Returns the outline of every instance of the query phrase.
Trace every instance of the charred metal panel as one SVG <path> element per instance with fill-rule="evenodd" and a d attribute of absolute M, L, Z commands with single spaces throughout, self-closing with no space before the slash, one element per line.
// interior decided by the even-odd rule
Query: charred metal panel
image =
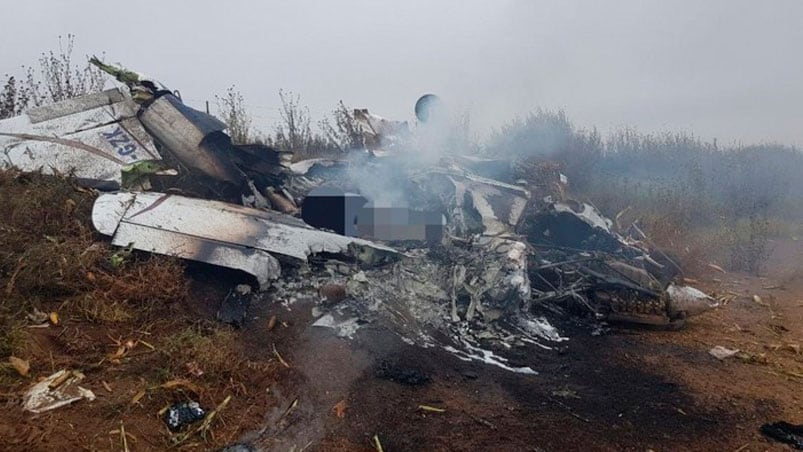
<path fill-rule="evenodd" d="M 512 232 L 519 223 L 530 196 L 529 192 L 521 187 L 455 170 L 434 169 L 414 176 L 413 179 L 422 192 L 438 193 L 447 209 L 451 228 L 460 235 L 479 233 L 491 236 Z M 479 224 L 471 224 L 474 218 L 479 219 Z"/>
<path fill-rule="evenodd" d="M 277 279 L 281 274 L 281 268 L 278 260 L 265 251 L 240 245 L 217 240 L 213 238 L 192 236 L 179 231 L 168 231 L 147 225 L 131 223 L 124 220 L 118 228 L 112 240 L 112 244 L 119 246 L 126 246 L 132 243 L 134 248 L 154 253 L 168 255 L 202 262 L 243 271 L 254 276 L 263 290 L 270 285 L 270 281 Z"/>
<path fill-rule="evenodd" d="M 347 254 L 361 260 L 375 261 L 398 256 L 396 250 L 366 241 L 317 230 L 290 216 L 219 202 L 159 193 L 122 193 L 100 195 L 93 208 L 93 223 L 98 231 L 106 235 L 113 235 L 113 244 L 123 246 L 133 243 L 135 249 L 175 256 L 241 270 L 253 274 L 264 288 L 270 280 L 280 277 L 280 270 L 275 255 L 291 262 L 304 263 L 309 255 L 319 253 Z"/>

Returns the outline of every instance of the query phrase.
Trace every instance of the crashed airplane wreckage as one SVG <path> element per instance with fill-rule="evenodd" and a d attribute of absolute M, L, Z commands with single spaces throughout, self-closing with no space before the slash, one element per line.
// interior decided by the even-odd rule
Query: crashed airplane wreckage
<path fill-rule="evenodd" d="M 637 239 L 616 234 L 611 223 L 592 206 L 565 198 L 566 178 L 555 169 L 539 172 L 537 184 L 525 182 L 535 174 L 518 163 L 423 149 L 438 160 L 417 161 L 422 145 L 405 122 L 389 121 L 360 109 L 353 115 L 364 138 L 364 149 L 351 151 L 339 159 L 317 159 L 292 162 L 292 155 L 266 146 L 233 144 L 219 119 L 186 106 L 177 95 L 139 73 L 92 59 L 93 63 L 127 86 L 30 110 L 22 116 L 0 121 L 0 147 L 4 166 L 49 173 L 71 173 L 85 184 L 104 191 L 96 200 L 91 218 L 96 229 L 118 245 L 240 270 L 253 276 L 263 294 L 288 305 L 303 298 L 315 302 L 316 325 L 335 329 L 340 336 L 349 337 L 366 322 L 381 322 L 408 342 L 423 346 L 440 346 L 467 360 L 476 359 L 522 373 L 535 371 L 513 367 L 481 345 L 485 340 L 510 345 L 563 340 L 555 328 L 533 311 L 579 314 L 591 319 L 680 326 L 687 318 L 717 305 L 699 290 L 674 284 L 674 264 Z M 419 131 L 431 134 L 440 103 L 434 95 L 426 95 L 415 105 Z M 449 332 L 451 340 L 435 339 L 436 332 Z M 365 174 L 381 179 L 366 184 Z"/>

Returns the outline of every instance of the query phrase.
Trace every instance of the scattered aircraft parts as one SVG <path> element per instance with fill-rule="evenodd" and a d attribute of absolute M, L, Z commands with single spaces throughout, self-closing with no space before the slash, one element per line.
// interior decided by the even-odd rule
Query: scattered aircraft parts
<path fill-rule="evenodd" d="M 415 106 L 427 158 L 416 161 L 416 138 L 406 122 L 387 120 L 362 109 L 352 113 L 364 147 L 333 159 L 321 158 L 292 162 L 292 154 L 257 144 L 232 143 L 221 120 L 183 104 L 178 94 L 142 74 L 92 59 L 93 63 L 126 85 L 128 90 L 117 88 L 31 110 L 22 116 L 0 121 L 0 158 L 3 166 L 54 174 L 71 173 L 92 187 L 121 191 L 98 196 L 91 217 L 97 231 L 110 237 L 114 245 L 232 268 L 254 276 L 261 290 L 273 285 L 282 291 L 282 267 L 308 268 L 311 262 L 334 261 L 348 268 L 365 268 L 360 279 L 343 284 L 343 301 L 330 309 L 348 309 L 353 298 L 363 300 L 348 317 L 324 316 L 318 323 L 348 325 L 348 332 L 359 327 L 366 303 L 383 302 L 391 312 L 388 318 L 410 320 L 397 325 L 430 347 L 434 343 L 426 328 L 460 325 L 458 341 L 443 347 L 463 346 L 461 353 L 490 357 L 477 344 L 481 336 L 466 336 L 466 325 L 483 325 L 486 336 L 501 338 L 513 330 L 489 326 L 520 315 L 523 321 L 509 322 L 523 338 L 560 338 L 545 320 L 527 318 L 531 311 L 547 305 L 593 314 L 593 318 L 674 325 L 717 305 L 697 289 L 674 285 L 666 266 L 640 241 L 618 235 L 612 222 L 591 205 L 569 199 L 565 191 L 568 180 L 550 165 L 524 179 L 510 161 L 462 155 L 458 152 L 430 152 L 443 142 L 431 139 L 445 120 L 442 101 L 433 95 L 423 96 Z M 230 296 L 237 315 L 224 312 L 223 317 L 241 323 L 247 304 Z M 169 192 L 149 191 L 151 175 L 178 175 L 158 187 Z M 395 192 L 394 203 L 371 198 L 389 187 Z M 532 180 L 542 173 L 554 180 L 536 187 Z M 406 247 L 405 254 L 366 238 Z M 372 177 L 373 190 L 359 190 L 370 183 L 360 178 Z M 530 187 L 539 195 L 533 203 Z M 208 187 L 202 196 L 195 188 Z"/>

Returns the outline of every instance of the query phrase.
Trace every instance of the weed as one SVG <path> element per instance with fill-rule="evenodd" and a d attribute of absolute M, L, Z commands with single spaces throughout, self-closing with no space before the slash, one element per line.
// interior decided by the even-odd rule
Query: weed
<path fill-rule="evenodd" d="M 185 374 L 186 370 L 183 366 L 193 361 L 204 373 L 205 378 L 212 378 L 231 377 L 239 366 L 245 359 L 243 355 L 237 352 L 238 348 L 237 336 L 233 331 L 217 325 L 209 325 L 197 324 L 179 331 L 166 339 L 166 342 L 163 347 L 175 364 L 173 370 L 174 374 Z"/>
<path fill-rule="evenodd" d="M 130 320 L 134 317 L 131 308 L 120 302 L 116 301 L 111 301 L 96 297 L 95 294 L 89 293 L 77 297 L 74 301 L 75 309 L 82 314 L 85 319 L 89 321 L 103 323 L 118 323 Z"/>
<path fill-rule="evenodd" d="M 5 316 L 0 325 L 0 360 L 5 361 L 10 355 L 23 355 L 22 351 L 28 346 L 28 337 L 23 326 L 18 322 L 12 320 Z"/>

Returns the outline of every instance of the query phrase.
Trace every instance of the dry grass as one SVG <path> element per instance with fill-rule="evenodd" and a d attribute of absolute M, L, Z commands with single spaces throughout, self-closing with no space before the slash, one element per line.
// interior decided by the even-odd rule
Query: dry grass
<path fill-rule="evenodd" d="M 119 251 L 93 230 L 90 217 L 96 193 L 79 187 L 69 177 L 51 177 L 38 174 L 24 174 L 11 170 L 2 170 L 0 174 L 0 301 L 0 316 L 3 326 L 0 336 L 0 359 L 12 354 L 21 343 L 13 326 L 20 324 L 34 307 L 46 312 L 58 310 L 62 316 L 75 316 L 96 322 L 121 322 L 147 319 L 155 306 L 182 300 L 187 296 L 188 284 L 183 271 L 183 264 L 176 259 L 159 256 L 132 254 L 120 265 L 113 265 L 110 257 Z"/>
<path fill-rule="evenodd" d="M 132 311 L 125 303 L 116 301 L 109 302 L 105 300 L 97 298 L 92 293 L 88 293 L 71 300 L 70 306 L 75 308 L 88 321 L 103 323 L 117 323 L 129 321 L 134 317 Z"/>
<path fill-rule="evenodd" d="M 275 382 L 277 365 L 270 355 L 247 360 L 243 338 L 234 331 L 211 320 L 198 320 L 215 296 L 209 297 L 202 283 L 189 296 L 190 284 L 182 262 L 169 257 L 119 250 L 92 229 L 91 210 L 97 193 L 78 187 L 69 177 L 53 177 L 0 170 L 0 392 L 15 404 L 31 381 L 63 368 L 83 369 L 94 392 L 104 394 L 92 404 L 82 402 L 59 414 L 66 420 L 58 424 L 59 440 L 69 448 L 106 449 L 105 434 L 124 421 L 126 426 L 142 426 L 136 436 L 156 450 L 167 450 L 172 443 L 157 412 L 175 401 L 197 400 L 205 407 L 213 407 L 230 395 L 232 404 L 213 427 L 215 437 L 206 445 L 215 449 L 258 427 L 259 416 L 227 416 L 267 404 L 268 393 L 254 388 L 264 388 Z M 58 312 L 61 321 L 57 327 L 29 328 L 31 322 L 27 317 L 35 308 L 45 313 Z M 14 408 L 0 423 L 3 432 L 27 423 L 30 416 Z M 30 375 L 23 377 L 5 363 L 12 354 L 30 363 Z M 0 437 L 0 449 L 7 450 L 5 438 Z M 40 443 L 31 449 L 48 448 Z"/>
<path fill-rule="evenodd" d="M 681 267 L 685 275 L 695 275 L 705 271 L 709 263 L 722 263 L 727 256 L 728 235 L 725 230 L 716 228 L 705 228 L 695 227 L 679 222 L 675 216 L 668 214 L 649 214 L 642 216 L 640 222 L 645 232 L 655 246 L 663 252 L 671 256 Z"/>
<path fill-rule="evenodd" d="M 188 327 L 167 338 L 163 347 L 165 351 L 174 361 L 173 373 L 179 375 L 186 372 L 186 363 L 195 363 L 204 373 L 204 380 L 225 380 L 235 376 L 236 371 L 246 359 L 240 351 L 238 336 L 234 331 L 217 324 L 197 324 Z"/>
<path fill-rule="evenodd" d="M 685 275 L 693 275 L 706 271 L 709 263 L 714 263 L 733 271 L 745 271 L 755 274 L 762 274 L 772 250 L 771 239 L 800 237 L 801 228 L 797 223 L 781 216 L 777 213 L 764 215 L 734 214 L 733 210 L 711 198 L 678 187 L 670 188 L 633 183 L 629 185 L 614 181 L 610 182 L 598 181 L 593 190 L 581 193 L 581 198 L 592 202 L 611 218 L 617 218 L 622 231 L 627 231 L 631 224 L 637 223 L 647 235 L 655 246 L 671 256 L 684 270 Z"/>
<path fill-rule="evenodd" d="M 687 275 L 695 275 L 709 271 L 708 263 L 713 263 L 734 271 L 748 271 L 755 274 L 763 273 L 773 247 L 771 239 L 796 239 L 802 236 L 799 225 L 779 218 L 772 218 L 759 224 L 760 228 L 746 219 L 727 221 L 723 220 L 717 225 L 701 225 L 686 221 L 682 217 L 671 212 L 659 213 L 649 208 L 638 211 L 631 211 L 630 216 L 637 217 L 642 228 L 656 247 L 667 253 L 680 264 Z M 630 224 L 624 220 L 625 225 Z"/>
<path fill-rule="evenodd" d="M 27 356 L 26 351 L 30 349 L 31 342 L 24 326 L 21 321 L 5 315 L 0 311 L 0 331 L 0 357 L 4 357 L 0 361 L 0 387 L 13 384 L 19 381 L 20 377 L 12 365 L 7 364 L 7 357 L 12 355 L 19 356 Z"/>
<path fill-rule="evenodd" d="M 11 319 L 5 318 L 0 323 L 0 356 L 4 357 L 12 355 L 16 351 L 25 349 L 27 345 L 27 336 L 22 326 L 17 322 L 11 321 Z"/>

